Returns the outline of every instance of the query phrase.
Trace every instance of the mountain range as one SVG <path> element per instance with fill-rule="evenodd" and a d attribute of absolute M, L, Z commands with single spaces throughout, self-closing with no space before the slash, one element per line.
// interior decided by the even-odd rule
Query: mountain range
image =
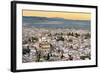
<path fill-rule="evenodd" d="M 90 29 L 91 25 L 90 21 L 91 22 L 92 21 L 88 20 L 75 20 L 60 18 L 55 18 L 57 17 L 53 18 L 43 17 L 29 16 L 23 16 L 22 19 L 23 26 L 31 27 L 44 28 L 69 28 L 82 29 Z"/>

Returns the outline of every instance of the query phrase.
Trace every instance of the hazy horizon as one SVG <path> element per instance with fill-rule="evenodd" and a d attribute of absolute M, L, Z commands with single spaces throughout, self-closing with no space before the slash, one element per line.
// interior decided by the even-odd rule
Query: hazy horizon
<path fill-rule="evenodd" d="M 23 16 L 23 20 L 22 18 L 23 22 L 23 26 L 29 26 L 27 27 L 31 26 L 32 28 L 32 26 L 37 27 L 50 28 L 75 28 L 86 29 L 90 29 L 90 25 L 91 27 L 90 22 L 89 20 L 70 20 L 62 18 L 51 18 L 45 17 L 33 16 L 29 17 L 31 16 Z"/>

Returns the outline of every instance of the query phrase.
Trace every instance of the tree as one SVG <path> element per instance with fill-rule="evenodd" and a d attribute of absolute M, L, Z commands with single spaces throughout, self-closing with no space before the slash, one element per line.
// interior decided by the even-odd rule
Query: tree
<path fill-rule="evenodd" d="M 49 52 L 47 55 L 47 59 L 45 60 L 49 60 L 50 58 Z"/>
<path fill-rule="evenodd" d="M 36 62 L 39 62 L 41 57 L 41 55 L 40 51 L 37 51 L 36 54 Z"/>
<path fill-rule="evenodd" d="M 38 41 L 38 38 L 36 37 L 32 37 L 32 42 L 34 43 Z"/>
<path fill-rule="evenodd" d="M 62 37 L 58 37 L 57 41 L 64 41 L 64 38 Z"/>
<path fill-rule="evenodd" d="M 86 34 L 85 35 L 85 39 L 88 39 L 92 36 L 88 33 Z"/>

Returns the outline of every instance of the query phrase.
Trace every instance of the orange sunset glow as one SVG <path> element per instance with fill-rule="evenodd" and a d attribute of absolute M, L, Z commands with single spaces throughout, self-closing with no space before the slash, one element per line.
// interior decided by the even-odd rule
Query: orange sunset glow
<path fill-rule="evenodd" d="M 68 19 L 77 20 L 90 20 L 91 18 L 91 14 L 90 13 L 78 12 L 66 12 L 68 11 L 65 12 L 61 11 L 63 12 L 51 11 L 41 11 L 27 10 L 23 10 L 23 16 L 35 16 L 44 17 L 55 18 L 53 17 L 60 18 Z"/>

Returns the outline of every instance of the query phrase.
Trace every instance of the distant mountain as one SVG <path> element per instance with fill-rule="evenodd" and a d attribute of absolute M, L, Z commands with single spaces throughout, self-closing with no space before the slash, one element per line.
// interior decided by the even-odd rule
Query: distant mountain
<path fill-rule="evenodd" d="M 40 17 L 33 17 L 23 16 L 22 18 L 23 26 L 32 27 L 46 28 L 70 28 L 83 29 L 90 29 L 91 25 L 90 26 L 90 21 L 88 20 L 72 20 L 61 18 L 54 18 Z"/>

